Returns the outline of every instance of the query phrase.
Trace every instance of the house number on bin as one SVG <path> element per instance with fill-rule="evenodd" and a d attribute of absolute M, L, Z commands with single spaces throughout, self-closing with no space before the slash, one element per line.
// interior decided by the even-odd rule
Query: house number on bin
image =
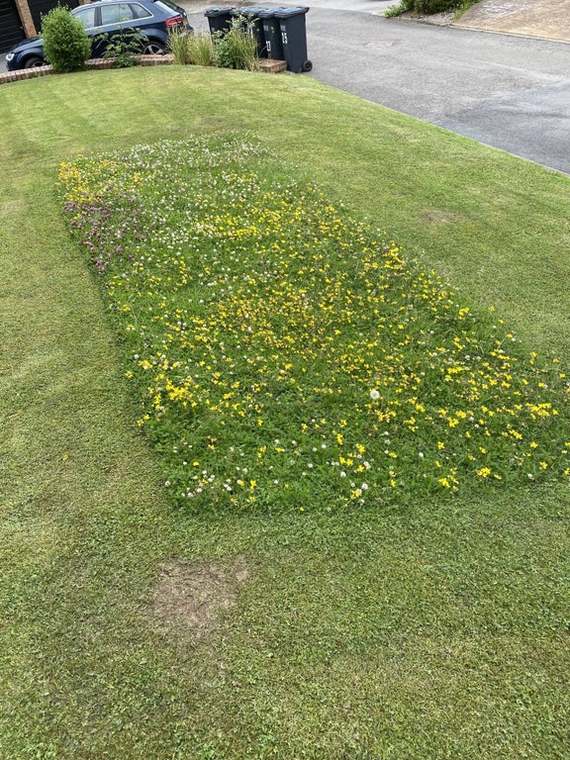
<path fill-rule="evenodd" d="M 284 45 L 288 45 L 287 34 L 286 32 L 282 32 L 282 41 Z"/>

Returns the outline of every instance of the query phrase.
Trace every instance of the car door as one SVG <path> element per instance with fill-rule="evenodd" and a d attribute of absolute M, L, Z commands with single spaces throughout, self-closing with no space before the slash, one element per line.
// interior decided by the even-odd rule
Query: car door
<path fill-rule="evenodd" d="M 100 31 L 103 36 L 102 48 L 104 49 L 113 38 L 130 29 L 140 27 L 142 19 L 135 13 L 135 8 L 133 4 L 116 2 L 117 3 L 106 3 L 99 6 L 100 18 Z"/>
<path fill-rule="evenodd" d="M 86 5 L 73 12 L 74 17 L 80 21 L 84 27 L 92 42 L 91 57 L 97 57 L 95 37 L 97 29 L 98 15 L 96 6 Z"/>

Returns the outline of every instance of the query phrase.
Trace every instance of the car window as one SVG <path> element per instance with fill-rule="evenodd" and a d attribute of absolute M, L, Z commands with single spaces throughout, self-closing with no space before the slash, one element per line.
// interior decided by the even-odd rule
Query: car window
<path fill-rule="evenodd" d="M 101 14 L 101 25 L 110 25 L 133 20 L 132 6 L 126 3 L 113 3 L 115 4 L 103 5 L 100 6 Z"/>
<path fill-rule="evenodd" d="M 153 15 L 139 4 L 131 4 L 130 7 L 134 18 L 138 19 L 147 18 Z"/>
<path fill-rule="evenodd" d="M 168 2 L 167 1 L 163 2 L 160 0 L 156 0 L 155 5 L 159 7 L 169 15 L 171 15 L 172 10 L 178 10 L 176 5 L 173 2 L 172 4 Z"/>
<path fill-rule="evenodd" d="M 87 29 L 93 28 L 95 25 L 95 17 L 96 7 L 89 7 L 74 14 L 76 18 L 78 18 L 84 27 Z"/>

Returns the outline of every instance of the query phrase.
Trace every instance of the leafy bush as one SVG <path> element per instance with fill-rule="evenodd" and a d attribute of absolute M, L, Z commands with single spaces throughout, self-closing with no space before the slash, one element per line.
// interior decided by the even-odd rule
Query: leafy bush
<path fill-rule="evenodd" d="M 114 59 L 114 67 L 119 68 L 126 68 L 135 65 L 136 61 L 135 56 L 142 53 L 149 38 L 143 33 L 135 29 L 125 29 L 110 36 L 103 57 L 107 59 L 110 58 Z M 107 38 L 109 35 L 100 35 Z"/>
<path fill-rule="evenodd" d="M 388 18 L 396 17 L 400 15 L 409 10 L 408 4 L 406 0 L 402 0 L 396 5 L 390 6 L 384 11 L 384 16 Z"/>
<path fill-rule="evenodd" d="M 457 9 L 464 6 L 470 6 L 477 0 L 401 0 L 398 4 L 390 7 L 386 10 L 384 16 L 389 17 L 398 16 L 407 11 L 411 11 L 415 13 L 428 15 Z"/>
<path fill-rule="evenodd" d="M 169 48 L 174 56 L 176 63 L 183 65 L 216 66 L 227 68 L 254 70 L 258 68 L 258 58 L 257 43 L 252 33 L 251 24 L 244 18 L 239 17 L 232 20 L 231 28 L 225 33 L 215 33 L 212 37 L 208 34 L 189 34 L 176 29 L 171 32 L 169 40 Z"/>
<path fill-rule="evenodd" d="M 224 34 L 215 36 L 214 41 L 217 65 L 224 68 L 254 70 L 258 68 L 258 57 L 257 42 L 252 32 L 252 23 L 243 17 L 232 18 L 231 28 Z"/>
<path fill-rule="evenodd" d="M 67 8 L 59 6 L 54 8 L 42 19 L 42 32 L 44 47 L 44 53 L 46 58 L 56 71 L 65 72 L 81 69 L 90 55 L 91 47 L 91 42 L 81 22 L 73 16 Z"/>
<path fill-rule="evenodd" d="M 453 10 L 460 4 L 461 0 L 413 0 L 413 8 L 417 13 L 426 14 L 431 14 Z"/>

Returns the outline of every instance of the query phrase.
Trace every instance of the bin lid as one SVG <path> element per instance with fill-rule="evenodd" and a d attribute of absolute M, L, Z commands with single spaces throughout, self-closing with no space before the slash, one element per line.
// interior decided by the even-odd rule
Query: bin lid
<path fill-rule="evenodd" d="M 261 8 L 257 6 L 243 6 L 241 7 L 232 7 L 231 11 L 231 15 L 236 16 L 241 16 L 239 15 L 247 16 L 251 16 L 258 15 L 258 10 Z"/>
<path fill-rule="evenodd" d="M 275 8 L 273 15 L 278 18 L 286 18 L 293 17 L 299 15 L 305 15 L 309 11 L 309 7 L 284 7 L 280 8 Z"/>
<path fill-rule="evenodd" d="M 214 17 L 222 15 L 230 14 L 234 10 L 234 6 L 213 6 L 206 9 L 204 13 L 205 17 Z"/>
<path fill-rule="evenodd" d="M 285 9 L 285 7 L 274 7 L 260 6 L 257 11 L 257 15 L 261 18 L 271 18 L 276 16 L 276 11 L 280 11 Z"/>

